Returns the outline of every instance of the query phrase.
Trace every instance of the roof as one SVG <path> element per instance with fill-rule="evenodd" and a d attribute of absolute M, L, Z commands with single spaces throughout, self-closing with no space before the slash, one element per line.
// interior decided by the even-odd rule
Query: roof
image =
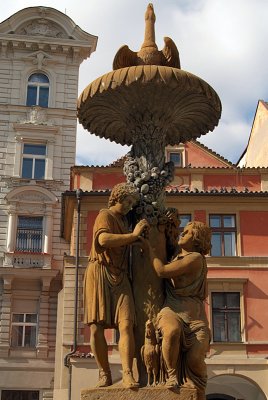
<path fill-rule="evenodd" d="M 222 187 L 221 189 L 213 188 L 210 190 L 205 191 L 196 189 L 192 190 L 188 187 L 182 188 L 171 187 L 166 189 L 166 195 L 204 195 L 208 196 L 217 195 L 229 195 L 252 196 L 268 196 L 268 191 L 251 191 L 246 187 L 240 191 L 235 188 L 230 188 Z M 81 191 L 81 197 L 92 196 L 107 196 L 111 193 L 111 189 L 105 189 L 101 190 Z M 72 191 L 65 191 L 62 196 L 76 197 L 76 190 Z"/>

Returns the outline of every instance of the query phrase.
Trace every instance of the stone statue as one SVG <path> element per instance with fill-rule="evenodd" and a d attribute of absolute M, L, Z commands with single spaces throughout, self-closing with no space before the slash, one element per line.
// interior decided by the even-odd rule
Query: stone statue
<path fill-rule="evenodd" d="M 162 51 L 159 51 L 155 41 L 155 33 L 154 26 L 156 18 L 155 15 L 153 5 L 149 2 L 145 15 L 145 30 L 144 41 L 139 51 L 135 52 L 129 49 L 127 45 L 121 47 L 116 54 L 113 63 L 113 70 L 136 65 L 159 65 L 180 68 L 180 62 L 178 49 L 172 39 L 168 37 L 164 38 L 165 45 Z"/>
<path fill-rule="evenodd" d="M 121 200 L 114 203 L 97 218 L 94 230 L 94 238 L 89 267 L 86 273 L 85 289 L 86 301 L 86 323 L 91 324 L 92 348 L 100 369 L 100 386 L 108 386 L 112 383 L 103 331 L 107 327 L 119 326 L 120 335 L 120 351 L 123 368 L 123 382 L 126 387 L 136 386 L 132 374 L 134 309 L 133 300 L 127 275 L 127 248 L 129 244 L 139 241 L 139 235 L 151 226 L 147 243 L 146 239 L 140 238 L 147 250 L 142 253 L 138 246 L 133 246 L 131 261 L 132 286 L 138 323 L 135 327 L 135 340 L 139 383 L 145 384 L 146 372 L 140 356 L 145 334 L 144 329 L 146 321 L 158 322 L 161 333 L 164 360 L 168 370 L 167 386 L 175 386 L 191 379 L 203 394 L 206 378 L 204 355 L 209 339 L 209 331 L 202 302 L 205 296 L 206 276 L 206 266 L 204 256 L 208 250 L 210 240 L 207 228 L 197 223 L 190 225 L 181 240 L 181 253 L 168 265 L 169 254 L 174 248 L 172 231 L 176 232 L 176 220 L 167 212 L 165 204 L 165 188 L 173 181 L 174 165 L 165 159 L 165 148 L 197 138 L 214 129 L 221 117 L 221 103 L 217 94 L 211 86 L 200 78 L 180 68 L 179 52 L 171 39 L 165 38 L 165 48 L 160 52 L 155 42 L 155 16 L 152 4 L 148 4 L 145 16 L 145 32 L 144 41 L 139 52 L 133 52 L 126 46 L 121 47 L 114 58 L 113 70 L 98 78 L 87 86 L 78 99 L 78 118 L 83 127 L 90 132 L 120 144 L 132 146 L 124 165 L 124 172 L 127 182 L 139 192 L 139 201 L 132 213 L 133 221 L 139 221 L 132 233 L 127 233 L 127 224 L 123 222 L 122 215 L 127 214 L 122 208 Z M 167 287 L 166 307 L 162 308 L 164 299 L 163 281 L 159 276 L 172 279 Z M 173 343 L 177 344 L 174 352 L 169 351 Z M 196 245 L 200 239 L 202 246 Z M 187 243 L 182 244 L 189 235 Z"/>
<path fill-rule="evenodd" d="M 129 233 L 128 222 L 126 216 L 138 199 L 137 191 L 131 184 L 121 183 L 114 187 L 109 199 L 108 208 L 101 210 L 96 219 L 93 230 L 93 242 L 84 281 L 84 317 L 85 323 L 90 325 L 91 337 L 91 347 L 99 369 L 99 378 L 98 387 L 104 387 L 112 385 L 112 379 L 108 359 L 108 349 L 104 334 L 104 328 L 118 328 L 120 333 L 119 348 L 123 372 L 123 386 L 129 388 L 138 386 L 133 377 L 132 368 L 135 348 L 133 332 L 133 328 L 135 321 L 135 308 L 130 283 L 128 277 L 129 245 L 138 241 L 140 237 L 149 227 L 148 222 L 144 219 L 138 222 L 133 231 Z"/>
<path fill-rule="evenodd" d="M 147 386 L 151 386 L 151 378 L 153 378 L 152 386 L 156 386 L 157 382 L 157 378 L 159 373 L 160 364 L 160 360 L 159 347 L 155 331 L 155 327 L 151 320 L 147 320 L 145 328 L 145 337 L 144 344 L 141 349 L 141 354 L 142 360 L 145 365 L 147 374 Z"/>
<path fill-rule="evenodd" d="M 155 254 L 154 250 L 146 239 L 142 239 L 145 246 L 144 251 L 149 251 L 152 264 L 158 276 L 167 279 L 166 290 L 166 297 L 163 307 L 157 317 L 157 325 L 160 330 L 162 338 L 162 354 L 167 371 L 166 387 L 174 388 L 183 384 L 197 389 L 199 400 L 205 399 L 205 390 L 207 378 L 206 366 L 204 361 L 210 338 L 210 332 L 203 302 L 206 297 L 207 279 L 207 269 L 205 257 L 211 247 L 211 233 L 209 228 L 201 222 L 192 222 L 187 224 L 179 240 L 180 251 L 173 261 L 165 265 Z"/>

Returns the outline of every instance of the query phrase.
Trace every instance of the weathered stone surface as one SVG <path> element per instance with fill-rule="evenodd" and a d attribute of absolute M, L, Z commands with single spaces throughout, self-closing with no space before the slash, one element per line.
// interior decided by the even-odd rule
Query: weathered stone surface
<path fill-rule="evenodd" d="M 182 388 L 178 389 L 167 389 L 162 387 L 148 388 L 130 389 L 126 389 L 118 387 L 109 387 L 107 388 L 103 388 L 85 389 L 81 391 L 81 400 L 164 400 L 198 400 L 197 393 L 195 389 Z"/>
<path fill-rule="evenodd" d="M 142 120 L 150 116 L 153 124 L 160 129 L 165 137 L 165 144 L 172 145 L 199 137 L 214 129 L 218 123 L 221 113 L 221 103 L 217 94 L 210 85 L 200 78 L 188 72 L 171 67 L 151 65 L 141 65 L 121 69 L 110 72 L 92 82 L 82 93 L 78 101 L 78 117 L 81 124 L 92 133 L 111 140 L 117 143 L 131 145 Z"/>

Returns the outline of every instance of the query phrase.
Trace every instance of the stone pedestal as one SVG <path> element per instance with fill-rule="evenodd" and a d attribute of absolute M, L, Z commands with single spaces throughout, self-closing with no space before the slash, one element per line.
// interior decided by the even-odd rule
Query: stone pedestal
<path fill-rule="evenodd" d="M 97 388 L 89 389 L 85 389 L 81 391 L 81 400 L 164 400 L 198 400 L 197 390 L 193 389 L 184 388 L 174 389 L 168 389 L 160 386 L 155 388 L 147 388 L 127 389 L 119 387 Z"/>

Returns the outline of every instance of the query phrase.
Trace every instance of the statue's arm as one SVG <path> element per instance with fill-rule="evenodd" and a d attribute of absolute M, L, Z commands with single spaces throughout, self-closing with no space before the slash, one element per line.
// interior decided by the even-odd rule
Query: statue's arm
<path fill-rule="evenodd" d="M 126 245 L 131 244 L 137 241 L 144 231 L 149 228 L 148 222 L 146 220 L 142 220 L 137 223 L 132 233 L 120 234 L 115 234 L 107 232 L 102 232 L 98 237 L 98 241 L 100 246 L 104 248 L 109 248 L 118 247 Z"/>
<path fill-rule="evenodd" d="M 197 253 L 191 253 L 187 255 L 178 259 L 168 264 L 164 264 L 160 259 L 151 254 L 152 264 L 158 276 L 162 278 L 172 278 L 189 273 L 192 274 L 196 271 L 198 271 L 202 265 L 202 258 L 201 254 Z"/>

